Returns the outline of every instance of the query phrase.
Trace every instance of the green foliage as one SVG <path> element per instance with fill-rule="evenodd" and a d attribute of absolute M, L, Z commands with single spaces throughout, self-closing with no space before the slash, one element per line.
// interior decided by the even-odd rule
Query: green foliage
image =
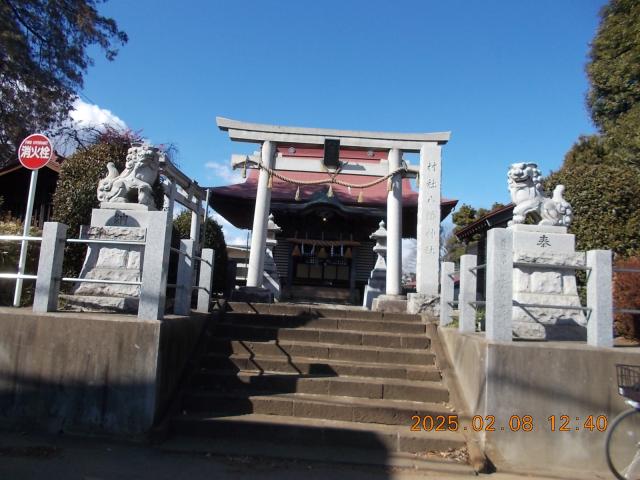
<path fill-rule="evenodd" d="M 226 275 L 228 258 L 224 236 L 221 226 L 213 219 L 209 217 L 201 228 L 201 236 L 205 230 L 204 248 L 210 248 L 214 249 L 214 273 L 213 290 L 217 292 L 225 291 L 226 285 Z M 190 237 L 191 215 L 190 211 L 185 210 L 178 215 L 174 220 L 174 227 L 177 231 L 180 239 L 187 239 Z"/>
<path fill-rule="evenodd" d="M 5 273 L 17 273 L 21 242 L 7 241 L 0 241 L 0 272 Z M 22 222 L 18 219 L 9 217 L 5 217 L 0 220 L 0 235 L 22 235 L 24 226 Z M 27 259 L 24 272 L 27 274 L 36 274 L 39 256 L 40 246 L 39 242 L 28 242 Z M 15 288 L 15 280 L 9 279 L 0 279 L 0 305 L 12 305 Z M 24 280 L 21 301 L 21 305 L 28 305 L 32 303 L 35 284 L 34 281 Z M 41 232 L 38 228 L 32 227 L 29 233 L 30 236 L 40 236 Z"/>
<path fill-rule="evenodd" d="M 545 181 L 545 189 L 550 193 L 558 183 L 566 186 L 565 197 L 572 206 L 575 216 L 570 229 L 576 236 L 578 250 L 601 249 L 612 249 L 617 255 L 626 256 L 640 254 L 640 171 L 620 165 L 592 165 L 584 164 L 566 164 L 558 171 L 551 174 Z"/>
<path fill-rule="evenodd" d="M 605 133 L 610 131 L 624 114 L 634 107 L 640 99 L 640 3 L 636 0 L 611 0 L 601 11 L 601 22 L 597 33 L 592 43 L 587 71 L 591 85 L 587 99 L 594 123 Z"/>
<path fill-rule="evenodd" d="M 95 6 L 101 0 L 1 0 L 0 5 L 0 95 L 3 103 L 0 112 L 0 159 L 14 159 L 20 141 L 30 133 L 43 131 L 65 119 L 75 98 L 75 93 L 83 86 L 83 77 L 92 61 L 87 52 L 90 46 L 97 45 L 103 50 L 108 61 L 114 59 L 117 53 L 116 45 L 127 42 L 127 35 L 119 30 L 114 20 L 99 15 Z"/>
<path fill-rule="evenodd" d="M 609 163 L 610 159 L 608 153 L 607 145 L 602 136 L 598 135 L 582 135 L 565 155 L 564 161 L 563 165 L 569 167 L 577 169 L 582 165 L 591 165 Z"/>
<path fill-rule="evenodd" d="M 112 161 L 121 172 L 125 164 L 127 151 L 133 143 L 141 141 L 139 135 L 131 132 L 122 133 L 112 129 L 107 129 L 104 133 L 100 134 L 93 145 L 77 151 L 67 159 L 62 165 L 55 193 L 53 199 L 53 211 L 54 221 L 62 222 L 70 226 L 66 235 L 70 238 L 77 238 L 81 225 L 89 225 L 92 209 L 99 206 L 96 193 L 99 180 L 107 175 L 106 164 Z M 69 276 L 74 276 L 79 273 L 85 255 L 86 247 L 80 244 L 69 244 L 65 251 L 65 273 Z M 157 202 L 159 194 L 160 187 L 157 183 L 154 187 L 154 193 Z M 162 205 L 157 203 L 158 207 Z"/>
<path fill-rule="evenodd" d="M 631 108 L 617 119 L 612 129 L 610 129 L 605 138 L 609 162 L 629 165 L 640 170 L 640 103 L 638 103 Z"/>

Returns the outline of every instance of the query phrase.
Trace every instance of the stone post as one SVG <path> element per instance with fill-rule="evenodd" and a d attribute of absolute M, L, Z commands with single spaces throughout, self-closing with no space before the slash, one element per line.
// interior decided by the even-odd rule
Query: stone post
<path fill-rule="evenodd" d="M 610 250 L 589 250 L 587 254 L 587 266 L 590 270 L 587 283 L 587 307 L 591 308 L 589 319 L 587 323 L 587 344 L 599 347 L 613 347 L 613 313 L 612 290 L 612 254 Z"/>
<path fill-rule="evenodd" d="M 392 190 L 388 192 L 387 203 L 387 259 L 386 282 L 386 295 L 402 295 L 402 289 L 401 285 L 402 267 L 402 174 L 398 173 L 392 177 Z M 388 159 L 389 173 L 401 167 L 401 151 L 393 147 L 389 152 Z"/>
<path fill-rule="evenodd" d="M 168 212 L 169 218 L 173 218 L 173 213 L 175 204 L 176 186 L 175 182 L 171 178 L 167 177 L 169 184 L 168 188 L 165 191 L 165 195 L 163 207 L 163 210 Z"/>
<path fill-rule="evenodd" d="M 184 239 L 180 241 L 180 252 L 178 261 L 178 265 L 175 295 L 174 314 L 179 315 L 189 315 L 191 308 L 192 289 L 193 283 L 193 269 L 194 263 L 193 258 L 195 250 L 195 241 L 192 239 Z"/>
<path fill-rule="evenodd" d="M 513 239 L 511 231 L 501 228 L 494 228 L 488 231 L 487 239 L 486 288 L 486 339 L 492 341 L 512 341 L 513 269 Z"/>
<path fill-rule="evenodd" d="M 440 284 L 440 325 L 443 326 L 449 325 L 452 321 L 453 308 L 452 303 L 454 299 L 454 282 L 453 277 L 455 264 L 452 262 L 443 262 L 442 264 Z"/>
<path fill-rule="evenodd" d="M 208 312 L 211 299 L 214 267 L 214 250 L 209 248 L 203 248 L 201 253 L 200 272 L 198 286 L 197 306 L 196 311 L 201 312 Z"/>
<path fill-rule="evenodd" d="M 473 270 L 477 265 L 477 255 L 466 254 L 461 256 L 460 261 L 460 284 L 458 300 L 459 320 L 459 331 L 462 333 L 473 333 L 476 329 L 475 313 L 476 307 L 471 302 L 476 302 L 477 282 L 477 271 Z"/>
<path fill-rule="evenodd" d="M 269 174 L 266 170 L 260 169 L 259 178 L 256 196 L 249 263 L 246 283 L 247 287 L 262 287 L 266 241 L 267 228 L 270 205 L 271 192 L 268 186 Z M 261 157 L 261 162 L 264 167 L 273 168 L 275 151 L 275 144 L 270 141 L 265 141 L 262 146 Z"/>
<path fill-rule="evenodd" d="M 363 307 L 371 310 L 373 300 L 385 292 L 386 288 L 386 260 L 385 260 L 387 249 L 387 234 L 384 221 L 381 221 L 377 230 L 370 235 L 370 238 L 376 241 L 373 251 L 377 254 L 377 258 L 376 262 L 364 291 Z"/>
<path fill-rule="evenodd" d="M 58 297 L 61 279 L 65 244 L 67 229 L 67 225 L 56 222 L 45 222 L 43 230 L 34 298 L 33 307 L 33 312 L 42 313 L 52 311 L 56 311 L 58 302 Z"/>
<path fill-rule="evenodd" d="M 198 211 L 191 211 L 190 234 L 190 238 L 195 241 L 195 252 L 199 251 L 200 235 L 201 219 Z M 192 195 L 191 200 L 197 205 L 199 210 L 201 207 L 201 201 L 199 201 L 196 195 Z"/>
<path fill-rule="evenodd" d="M 417 229 L 416 283 L 416 289 L 417 293 L 434 297 L 438 296 L 438 280 L 440 241 L 441 195 L 441 147 L 436 143 L 427 143 L 422 146 L 420 152 L 420 163 L 418 187 L 419 191 Z"/>
<path fill-rule="evenodd" d="M 149 222 L 147 229 L 143 260 L 142 275 L 138 313 L 138 320 L 159 320 L 163 319 L 166 297 L 166 291 L 171 229 L 167 212 L 148 212 Z"/>

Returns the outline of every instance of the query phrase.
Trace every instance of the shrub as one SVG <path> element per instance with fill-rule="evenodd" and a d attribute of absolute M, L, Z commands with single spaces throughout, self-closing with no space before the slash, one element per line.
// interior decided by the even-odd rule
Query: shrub
<path fill-rule="evenodd" d="M 635 309 L 640 309 L 640 289 L 637 288 L 640 281 L 640 273 L 630 272 L 614 272 L 613 279 L 613 298 L 614 308 Z M 618 336 L 623 336 L 629 338 L 640 338 L 640 314 L 622 313 L 616 313 L 614 316 L 614 329 Z M 627 259 L 616 261 L 616 267 L 621 268 L 627 268 L 640 269 L 640 256 Z"/>
<path fill-rule="evenodd" d="M 560 170 L 551 174 L 545 181 L 545 189 L 551 192 L 558 183 L 566 186 L 565 197 L 572 206 L 574 218 L 570 231 L 576 235 L 577 250 L 604 249 L 612 249 L 618 256 L 627 257 L 640 254 L 640 187 L 640 171 L 632 167 L 606 164 L 591 165 L 584 163 L 566 163 Z"/>

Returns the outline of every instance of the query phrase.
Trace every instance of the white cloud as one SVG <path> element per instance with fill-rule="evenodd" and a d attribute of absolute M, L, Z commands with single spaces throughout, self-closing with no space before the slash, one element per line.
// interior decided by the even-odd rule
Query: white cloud
<path fill-rule="evenodd" d="M 69 113 L 72 123 L 76 126 L 81 128 L 92 127 L 99 128 L 108 125 L 120 130 L 128 129 L 126 123 L 116 115 L 109 110 L 102 108 L 97 105 L 88 103 L 78 98 L 73 102 L 73 108 Z"/>
<path fill-rule="evenodd" d="M 232 184 L 233 183 L 241 183 L 245 180 L 242 177 L 241 172 L 232 170 L 229 165 L 214 161 L 210 161 L 205 164 L 205 168 L 207 168 L 213 174 L 207 177 L 210 179 L 218 179 L 223 181 L 222 183 Z"/>

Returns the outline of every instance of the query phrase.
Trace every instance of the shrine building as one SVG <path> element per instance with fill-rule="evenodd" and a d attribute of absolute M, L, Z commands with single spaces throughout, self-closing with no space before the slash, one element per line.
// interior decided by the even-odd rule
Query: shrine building
<path fill-rule="evenodd" d="M 387 294 L 401 295 L 401 238 L 418 238 L 418 247 L 423 249 L 423 260 L 435 256 L 435 270 L 431 274 L 438 281 L 439 224 L 455 207 L 457 200 L 440 199 L 440 147 L 448 141 L 449 133 L 408 134 L 347 131 L 262 125 L 217 118 L 218 126 L 234 140 L 261 144 L 261 150 L 251 155 L 232 155 L 232 167 L 242 170 L 245 182 L 212 188 L 209 199 L 211 207 L 237 228 L 253 230 L 246 286 L 256 288 L 263 287 L 264 256 L 269 218 L 281 229 L 275 233 L 276 244 L 272 249 L 281 288 L 281 300 L 339 301 L 361 304 L 363 291 L 376 261 L 371 235 L 384 219 L 388 233 L 387 246 Z M 419 151 L 427 178 L 418 181 L 431 197 L 431 204 L 424 198 L 422 229 L 429 228 L 420 241 L 418 234 L 419 202 L 420 191 L 412 191 L 410 179 L 417 177 L 421 167 L 409 165 L 402 157 L 402 151 Z M 427 246 L 427 234 L 432 244 Z M 436 194 L 440 202 L 433 201 Z"/>

